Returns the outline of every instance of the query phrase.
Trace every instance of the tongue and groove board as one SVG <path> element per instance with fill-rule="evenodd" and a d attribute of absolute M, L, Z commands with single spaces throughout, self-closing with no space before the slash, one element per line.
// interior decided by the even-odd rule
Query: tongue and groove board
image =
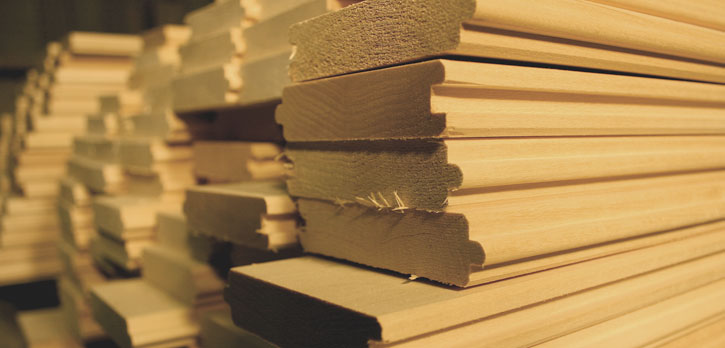
<path fill-rule="evenodd" d="M 618 317 L 647 306 L 653 305 L 670 297 L 678 295 L 718 281 L 722 282 L 724 273 L 716 268 L 725 260 L 721 255 L 697 260 L 582 292 L 500 315 L 458 326 L 430 335 L 423 335 L 410 339 L 388 344 L 373 342 L 373 347 L 402 348 L 427 346 L 466 347 L 480 345 L 487 347 L 523 347 L 554 339 L 609 319 Z"/>
<path fill-rule="evenodd" d="M 395 342 L 446 329 L 556 298 L 651 272 L 710 255 L 721 260 L 725 234 L 721 230 L 682 241 L 619 254 L 467 289 L 453 289 L 419 281 L 407 281 L 403 278 L 345 264 L 312 257 L 304 257 L 234 268 L 230 271 L 229 286 L 225 291 L 225 298 L 232 306 L 234 323 L 277 344 L 295 346 L 364 346 L 370 341 Z M 722 277 L 722 267 L 711 264 L 707 268 Z"/>
<path fill-rule="evenodd" d="M 564 259 L 575 260 L 585 252 L 579 248 L 601 247 L 603 243 L 623 242 L 630 239 L 725 218 L 725 201 L 722 171 L 686 175 L 589 183 L 578 185 L 533 188 L 480 194 L 477 203 L 449 206 L 441 213 L 410 210 L 403 212 L 366 208 L 356 204 L 345 204 L 303 199 L 299 200 L 300 214 L 307 223 L 300 234 L 303 247 L 308 251 L 460 286 L 469 286 L 549 264 L 553 265 Z M 490 274 L 487 267 L 494 267 Z"/>
<path fill-rule="evenodd" d="M 700 322 L 725 315 L 725 280 L 717 282 L 627 314 L 622 316 L 536 346 L 541 348 L 564 347 L 639 347 L 647 345 L 672 333 L 685 329 Z"/>
<path fill-rule="evenodd" d="M 712 84 L 541 68 L 446 60 L 434 60 L 295 84 L 285 88 L 275 117 L 283 127 L 285 139 L 291 142 L 398 139 L 551 136 L 652 135 L 722 134 L 725 130 L 725 86 Z"/>
<path fill-rule="evenodd" d="M 636 137 L 459 139 L 440 141 L 396 141 L 369 143 L 334 143 L 310 145 L 289 143 L 285 152 L 291 163 L 288 183 L 291 196 L 359 203 L 380 208 L 422 209 L 432 211 L 442 211 L 447 206 L 479 202 L 481 193 L 519 187 L 568 184 L 598 180 L 624 179 L 628 177 L 686 173 L 690 171 L 715 170 L 725 167 L 725 137 L 719 136 L 703 137 Z"/>
<path fill-rule="evenodd" d="M 368 0 L 292 26 L 290 30 L 290 42 L 297 47 L 289 68 L 292 81 L 304 81 L 435 57 L 448 56 L 500 59 L 587 68 L 715 82 L 725 82 L 725 47 L 721 44 L 725 39 L 725 32 L 589 1 L 559 0 L 534 1 L 530 0 L 503 1 L 475 0 L 446 0 L 402 1 Z"/>

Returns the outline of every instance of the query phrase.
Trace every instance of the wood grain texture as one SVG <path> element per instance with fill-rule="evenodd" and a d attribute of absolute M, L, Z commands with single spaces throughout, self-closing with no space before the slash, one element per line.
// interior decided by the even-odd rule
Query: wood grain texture
<path fill-rule="evenodd" d="M 282 178 L 284 171 L 281 162 L 276 161 L 276 157 L 280 156 L 282 150 L 279 144 L 259 142 L 241 142 L 229 141 L 225 142 L 215 141 L 197 141 L 193 145 L 194 175 L 198 178 L 214 183 L 226 183 L 244 181 L 252 179 L 275 179 Z"/>
<path fill-rule="evenodd" d="M 290 31 L 290 41 L 297 48 L 289 69 L 293 81 L 308 80 L 403 63 L 431 57 L 450 55 L 515 60 L 637 73 L 719 82 L 725 81 L 722 66 L 725 55 L 718 43 L 723 41 L 723 33 L 713 30 L 662 18 L 585 1 L 555 0 L 540 2 L 521 0 L 513 2 L 464 0 L 450 1 L 433 0 L 410 2 L 373 1 L 365 1 L 293 26 Z M 484 38 L 490 29 L 513 31 L 515 35 L 506 35 L 489 41 Z M 539 43 L 533 46 L 515 44 L 530 34 L 536 35 Z M 571 47 L 568 53 L 561 48 L 562 42 Z M 574 18 L 566 21 L 551 18 Z"/>
<path fill-rule="evenodd" d="M 173 108 L 175 112 L 179 113 L 213 109 L 219 109 L 235 105 L 238 101 L 238 92 L 242 87 L 242 82 L 239 76 L 240 65 L 234 63 L 230 63 L 212 69 L 190 75 L 183 75 L 174 80 L 172 84 L 174 99 Z"/>
<path fill-rule="evenodd" d="M 501 189 L 518 185 L 555 184 L 590 180 L 606 180 L 631 176 L 672 173 L 720 168 L 724 166 L 725 137 L 603 137 L 458 139 L 439 141 L 421 141 L 342 142 L 317 144 L 289 143 L 285 153 L 292 163 L 289 172 L 288 184 L 291 196 L 357 203 L 380 208 L 421 209 L 440 212 L 448 205 L 476 202 L 475 196 L 468 195 L 474 191 Z"/>
<path fill-rule="evenodd" d="M 283 345 L 304 342 L 309 346 L 365 346 L 369 340 L 392 342 L 448 328 L 576 292 L 677 264 L 688 260 L 715 253 L 723 248 L 712 245 L 711 237 L 722 238 L 721 231 L 705 236 L 615 255 L 464 290 L 456 290 L 376 272 L 336 262 L 310 257 L 303 257 L 231 269 L 229 283 L 224 296 L 231 306 L 235 323 L 277 344 Z M 276 329 L 281 325 L 293 329 L 282 332 Z M 256 315 L 251 313 L 261 313 L 258 308 L 265 308 L 264 314 Z M 314 276 L 314 283 L 308 280 Z"/>
<path fill-rule="evenodd" d="M 167 341 L 172 339 L 189 338 L 197 335 L 199 331 L 198 324 L 194 321 L 191 308 L 185 306 L 141 279 L 121 280 L 96 286 L 92 290 L 90 302 L 93 314 L 96 319 L 114 341 L 122 347 L 129 347 L 142 346 Z"/>
<path fill-rule="evenodd" d="M 473 345 L 481 345 L 487 347 L 515 347 L 528 346 L 565 335 L 605 320 L 621 316 L 636 310 L 722 279 L 724 274 L 717 269 L 724 259 L 721 253 L 713 256 L 684 263 L 568 296 L 514 311 L 461 325 L 444 331 L 418 336 L 411 339 L 385 344 L 375 341 L 370 346 L 379 347 L 412 347 L 445 345 L 449 347 L 469 347 Z"/>
<path fill-rule="evenodd" d="M 232 27 L 227 30 L 220 32 L 201 40 L 191 42 L 179 48 L 179 53 L 182 59 L 181 74 L 192 74 L 226 64 L 232 62 L 241 63 L 241 58 L 245 53 L 247 46 L 242 37 L 242 29 L 238 27 Z"/>
<path fill-rule="evenodd" d="M 184 18 L 184 22 L 191 30 L 190 42 L 201 40 L 218 33 L 233 28 L 240 28 L 245 18 L 245 9 L 242 5 L 242 0 L 234 0 L 219 3 L 215 3 L 202 7 L 187 14 Z"/>
<path fill-rule="evenodd" d="M 725 115 L 723 99 L 725 87 L 709 84 L 551 69 L 444 60 L 424 62 L 295 84 L 285 88 L 275 117 L 283 127 L 285 138 L 291 142 L 434 137 L 439 138 L 515 136 L 548 136 L 680 134 L 705 134 L 720 133 L 725 130 Z"/>
<path fill-rule="evenodd" d="M 259 249 L 281 249 L 295 246 L 297 242 L 296 229 L 296 208 L 281 182 L 275 181 L 262 181 L 220 185 L 197 186 L 188 189 L 184 206 L 184 212 L 187 218 L 188 224 L 192 230 L 219 239 Z"/>
<path fill-rule="evenodd" d="M 559 347 L 563 346 L 576 347 L 609 347 L 614 344 L 620 347 L 639 347 L 665 337 L 671 333 L 685 329 L 702 321 L 725 314 L 725 280 L 719 281 L 624 315 L 599 324 L 541 344 L 536 347 Z"/>
<path fill-rule="evenodd" d="M 643 13 L 713 29 L 721 31 L 725 31 L 725 9 L 715 0 L 686 1 L 680 0 L 673 0 L 665 2 L 661 1 L 645 0 L 592 0 L 590 1 Z"/>
<path fill-rule="evenodd" d="M 208 303 L 222 302 L 221 298 L 224 281 L 218 277 L 214 270 L 209 264 L 193 259 L 189 256 L 172 249 L 160 246 L 150 246 L 144 249 L 143 258 L 143 279 L 152 284 L 186 305 L 191 306 Z"/>
<path fill-rule="evenodd" d="M 299 201 L 300 213 L 306 224 L 300 236 L 304 250 L 460 286 L 469 286 L 592 257 L 625 249 L 634 248 L 691 233 L 705 227 L 654 237 L 657 233 L 723 218 L 722 174 L 698 174 L 669 177 L 638 179 L 547 188 L 534 188 L 515 191 L 491 192 L 479 203 L 447 207 L 444 214 L 412 210 L 403 212 L 363 207 L 357 204 L 345 204 L 303 199 Z M 634 242 L 635 237 L 645 238 Z"/>
<path fill-rule="evenodd" d="M 662 343 L 659 347 L 664 348 L 683 348 L 696 346 L 706 348 L 715 348 L 721 346 L 725 343 L 725 317 L 702 326 L 697 327 L 690 331 L 666 341 Z"/>

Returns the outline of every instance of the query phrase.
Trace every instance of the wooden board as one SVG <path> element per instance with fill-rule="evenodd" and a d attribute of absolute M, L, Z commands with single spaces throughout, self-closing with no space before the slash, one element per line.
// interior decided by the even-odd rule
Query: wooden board
<path fill-rule="evenodd" d="M 664 2 L 649 0 L 590 0 L 592 1 L 615 7 L 626 9 L 647 14 L 709 28 L 721 31 L 725 31 L 725 10 L 717 1 L 708 0 L 693 2 L 684 0 L 680 0 Z"/>
<path fill-rule="evenodd" d="M 717 82 L 725 82 L 725 71 L 721 65 L 725 60 L 725 52 L 719 43 L 725 40 L 724 32 L 590 2 L 564 0 L 496 2 L 481 0 L 431 0 L 411 2 L 391 2 L 383 0 L 365 1 L 293 26 L 290 31 L 290 41 L 297 48 L 289 69 L 293 81 L 308 80 L 403 63 L 422 59 L 449 55 L 510 60 L 609 70 Z"/>
<path fill-rule="evenodd" d="M 481 195 L 484 200 L 480 203 L 449 206 L 443 214 L 409 210 L 403 212 L 360 207 L 356 204 L 343 205 L 309 200 L 300 200 L 300 214 L 306 221 L 306 226 L 300 237 L 306 250 L 460 286 L 473 285 L 490 280 L 485 267 L 509 265 L 493 279 L 512 271 L 513 275 L 528 267 L 536 268 L 561 257 L 575 262 L 581 254 L 559 255 L 582 248 L 633 238 L 707 222 L 723 218 L 722 172 L 627 180 L 577 185 L 495 192 Z M 529 264 L 513 264 L 541 259 Z M 484 272 L 476 272 L 482 265 Z M 599 252 L 591 250 L 593 256 Z"/>
<path fill-rule="evenodd" d="M 219 3 L 213 3 L 190 12 L 184 18 L 184 22 L 188 25 L 191 30 L 190 42 L 193 42 L 204 39 L 231 28 L 240 28 L 244 22 L 245 16 L 245 9 L 242 5 L 242 0 L 232 0 Z"/>
<path fill-rule="evenodd" d="M 174 97 L 174 103 L 173 108 L 176 113 L 223 108 L 232 106 L 238 102 L 238 92 L 242 87 L 242 82 L 239 76 L 240 65 L 234 63 L 230 63 L 223 66 L 190 75 L 183 75 L 174 80 L 172 86 Z"/>
<path fill-rule="evenodd" d="M 202 40 L 193 41 L 178 49 L 182 59 L 181 73 L 187 75 L 215 68 L 226 64 L 233 63 L 239 65 L 247 47 L 242 36 L 242 29 L 239 27 L 232 27 L 228 29 L 209 36 Z"/>
<path fill-rule="evenodd" d="M 168 24 L 156 27 L 145 32 L 142 36 L 144 42 L 143 47 L 143 51 L 160 46 L 179 46 L 184 43 L 187 42 L 191 34 L 191 30 L 188 26 Z"/>
<path fill-rule="evenodd" d="M 78 156 L 73 156 L 68 163 L 68 174 L 76 178 L 93 191 L 103 193 L 117 193 L 122 192 L 125 187 L 123 173 L 120 165 L 111 163 L 105 163 Z"/>
<path fill-rule="evenodd" d="M 81 348 L 69 331 L 68 326 L 58 323 L 63 323 L 63 316 L 61 310 L 54 308 L 50 309 L 40 309 L 21 312 L 18 315 L 18 323 L 26 342 L 26 347 L 31 348 L 58 347 L 59 348 Z"/>
<path fill-rule="evenodd" d="M 244 142 L 230 141 L 226 142 L 216 141 L 196 141 L 193 145 L 194 175 L 198 178 L 211 183 L 226 183 L 243 181 L 253 179 L 275 179 L 282 178 L 284 171 L 283 164 L 276 159 L 281 155 L 282 149 L 278 144 L 267 142 Z"/>
<path fill-rule="evenodd" d="M 725 280 L 721 280 L 650 306 L 550 341 L 541 344 L 536 347 L 610 347 L 614 345 L 621 347 L 639 347 L 665 337 L 673 332 L 685 329 L 711 317 L 725 316 Z"/>
<path fill-rule="evenodd" d="M 89 191 L 77 180 L 71 177 L 64 177 L 59 180 L 60 191 L 59 194 L 59 200 L 69 203 L 76 207 L 88 207 L 91 203 L 91 196 Z"/>
<path fill-rule="evenodd" d="M 184 206 L 184 211 L 189 227 L 196 232 L 215 237 L 215 238 L 260 249 L 281 249 L 295 246 L 297 242 L 296 230 L 296 207 L 287 193 L 283 184 L 277 181 L 265 181 L 261 182 L 249 182 L 233 184 L 197 186 L 188 189 Z"/>
<path fill-rule="evenodd" d="M 122 240 L 124 234 L 136 230 L 149 231 L 156 225 L 156 210 L 174 205 L 171 203 L 165 202 L 161 200 L 143 197 L 125 196 L 105 196 L 94 199 L 93 206 L 94 216 L 95 222 L 98 227 Z M 151 234 L 145 234 L 147 238 Z"/>
<path fill-rule="evenodd" d="M 84 32 L 75 31 L 68 34 L 63 43 L 66 49 L 75 54 L 97 55 L 118 56 L 135 56 L 141 51 L 142 45 L 142 41 L 140 37 L 136 35 L 119 34 Z"/>
<path fill-rule="evenodd" d="M 239 347 L 260 348 L 265 347 L 270 348 L 274 346 L 251 333 L 235 326 L 231 318 L 231 314 L 228 308 L 227 309 L 214 311 L 206 313 L 201 322 L 201 329 L 200 340 L 203 346 L 208 347 Z"/>
<path fill-rule="evenodd" d="M 73 151 L 75 155 L 83 157 L 87 159 L 103 163 L 113 164 L 119 162 L 119 142 L 118 138 L 107 135 L 85 134 L 87 135 L 76 136 L 73 141 Z"/>
<path fill-rule="evenodd" d="M 283 127 L 285 137 L 289 142 L 371 139 L 499 137 L 526 136 L 566 136 L 700 134 L 722 133 L 725 129 L 725 115 L 723 100 L 725 87 L 711 84 L 542 68 L 444 60 L 435 60 L 295 84 L 284 89 L 282 101 L 277 113 L 277 120 Z"/>
<path fill-rule="evenodd" d="M 192 159 L 192 148 L 189 146 L 170 146 L 165 142 L 157 138 L 143 137 L 125 137 L 120 140 L 119 152 L 120 154 L 120 163 L 125 168 L 134 168 L 145 169 L 151 171 L 155 163 L 160 163 L 183 162 Z"/>
<path fill-rule="evenodd" d="M 683 348 L 695 346 L 705 348 L 716 348 L 725 344 L 725 317 L 702 326 L 699 326 L 690 331 L 687 331 L 682 334 L 672 338 L 671 340 L 667 340 L 660 345 L 661 348 Z"/>
<path fill-rule="evenodd" d="M 441 211 L 447 206 L 477 202 L 477 193 L 524 188 L 530 186 L 547 186 L 642 176 L 682 173 L 692 171 L 720 169 L 725 165 L 725 136 L 674 137 L 600 137 L 455 139 L 439 141 L 400 141 L 321 143 L 314 144 L 288 143 L 285 153 L 291 163 L 288 184 L 291 195 L 333 201 L 354 202 L 380 208 L 418 209 Z"/>
<path fill-rule="evenodd" d="M 709 249 L 699 256 L 710 254 L 718 247 L 712 247 L 709 236 L 611 256 L 464 290 L 454 290 L 418 281 L 407 281 L 402 278 L 327 260 L 305 257 L 234 268 L 231 272 L 225 298 L 231 305 L 235 323 L 277 344 L 283 345 L 305 339 L 309 346 L 363 346 L 370 340 L 393 342 L 452 327 L 590 288 L 683 262 L 698 257 L 692 253 L 691 242 Z M 279 327 L 291 328 L 282 332 Z"/>
<path fill-rule="evenodd" d="M 144 250 L 143 259 L 143 279 L 170 295 L 187 306 L 194 306 L 200 304 L 212 304 L 222 302 L 222 292 L 225 282 L 219 277 L 211 266 L 205 262 L 194 260 L 191 256 L 163 246 L 149 246 Z"/>
<path fill-rule="evenodd" d="M 468 347 L 484 342 L 487 346 L 503 348 L 529 346 L 565 335 L 612 318 L 615 318 L 686 292 L 722 279 L 724 274 L 717 269 L 724 258 L 720 255 L 684 263 L 653 272 L 528 307 L 454 327 L 447 330 L 387 344 L 372 341 L 371 347 L 398 347 L 396 348 L 444 345 L 450 347 Z"/>
<path fill-rule="evenodd" d="M 141 279 L 121 280 L 95 286 L 92 291 L 90 302 L 94 317 L 116 343 L 122 347 L 143 346 L 175 339 L 189 338 L 197 335 L 199 331 L 198 324 L 193 320 L 191 308 L 185 306 Z"/>
<path fill-rule="evenodd" d="M 91 248 L 97 248 L 97 253 L 105 260 L 117 268 L 121 270 L 126 274 L 132 274 L 137 273 L 141 270 L 143 250 L 154 244 L 152 237 L 142 238 L 129 238 L 125 240 L 119 240 L 114 236 L 99 229 L 98 235 L 94 237 Z"/>

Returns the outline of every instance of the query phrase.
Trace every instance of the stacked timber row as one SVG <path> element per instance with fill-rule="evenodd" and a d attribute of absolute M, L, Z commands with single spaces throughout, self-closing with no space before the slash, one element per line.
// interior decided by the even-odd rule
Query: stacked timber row
<path fill-rule="evenodd" d="M 133 56 L 140 50 L 140 41 L 135 36 L 76 32 L 68 34 L 63 43 L 49 43 L 41 73 L 31 71 L 22 95 L 18 99 L 12 127 L 3 127 L 4 131 L 12 128 L 12 133 L 4 134 L 2 142 L 9 141 L 10 151 L 7 158 L 12 176 L 10 192 L 5 191 L 5 215 L 3 219 L 3 254 L 12 247 L 15 261 L 1 263 L 11 268 L 1 274 L 10 284 L 55 277 L 62 268 L 56 252 L 59 242 L 62 250 L 66 247 L 81 253 L 87 246 L 83 238 L 58 220 L 58 208 L 63 209 L 64 203 L 58 192 L 58 180 L 66 174 L 66 162 L 71 155 L 73 137 L 83 132 L 85 125 L 85 114 L 97 110 L 99 94 L 121 90 L 129 74 Z M 98 42 L 107 42 L 110 46 L 99 46 Z"/>
<path fill-rule="evenodd" d="M 303 250 L 394 272 L 414 279 L 310 256 L 231 269 L 226 295 L 236 324 L 281 346 L 469 346 L 474 343 L 498 347 L 572 343 L 589 346 L 602 342 L 625 346 L 670 340 L 679 332 L 711 329 L 723 314 L 725 218 L 725 155 L 725 34 L 717 5 L 690 12 L 682 8 L 617 1 L 394 1 L 370 0 L 291 26 L 290 39 L 295 46 L 289 72 L 294 84 L 285 88 L 276 117 L 283 128 L 290 162 L 288 188 L 305 223 L 299 235 Z"/>

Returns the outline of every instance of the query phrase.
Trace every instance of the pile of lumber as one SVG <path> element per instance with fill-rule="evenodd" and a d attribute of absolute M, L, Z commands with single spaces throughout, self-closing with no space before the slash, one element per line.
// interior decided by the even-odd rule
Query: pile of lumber
<path fill-rule="evenodd" d="M 725 252 L 724 167 L 725 141 L 725 33 L 715 4 L 690 11 L 686 5 L 643 4 L 626 1 L 397 1 L 369 0 L 291 26 L 290 39 L 295 48 L 289 68 L 293 84 L 284 89 L 276 117 L 284 131 L 289 178 L 287 183 L 304 223 L 299 235 L 303 250 L 353 263 L 308 256 L 231 269 L 226 295 L 236 324 L 280 346 L 587 346 L 655 346 L 677 341 L 697 343 L 701 333 L 717 330 L 725 314 Z"/>
<path fill-rule="evenodd" d="M 201 329 L 200 319 L 207 313 L 212 313 L 227 306 L 222 300 L 222 290 L 224 283 L 207 261 L 213 246 L 208 239 L 192 235 L 186 225 L 181 210 L 171 209 L 158 212 L 157 244 L 146 247 L 143 253 L 143 275 L 140 279 L 112 281 L 92 288 L 91 305 L 94 316 L 118 345 L 124 347 L 195 346 Z M 153 322 L 145 321 L 147 317 L 158 318 Z"/>
<path fill-rule="evenodd" d="M 77 72 L 78 83 L 67 87 L 69 92 L 65 93 L 59 81 L 50 88 L 54 91 L 53 97 L 57 105 L 75 105 L 63 119 L 57 119 L 57 127 L 65 129 L 70 140 L 70 156 L 59 159 L 67 162 L 67 171 L 62 171 L 62 177 L 54 179 L 57 190 L 57 210 L 52 214 L 58 217 L 62 238 L 56 243 L 63 266 L 57 284 L 58 294 L 61 304 L 60 312 L 74 342 L 80 345 L 106 339 L 106 334 L 92 317 L 87 303 L 91 286 L 106 281 L 108 276 L 95 267 L 90 250 L 91 241 L 96 235 L 91 205 L 93 195 L 108 192 L 118 192 L 123 189 L 122 177 L 118 163 L 117 149 L 112 137 L 107 136 L 105 131 L 98 130 L 89 119 L 117 106 L 106 96 L 111 93 L 123 93 L 135 57 L 140 52 L 141 42 L 137 36 L 88 33 L 80 33 L 69 36 L 68 42 L 73 42 L 74 36 L 86 38 L 83 42 L 76 45 L 74 53 L 76 57 L 83 52 L 88 55 L 89 70 Z M 63 65 L 62 58 L 59 63 L 59 71 Z"/>
<path fill-rule="evenodd" d="M 62 226 L 58 220 L 58 180 L 65 175 L 67 160 L 71 154 L 73 137 L 85 129 L 85 115 L 98 109 L 98 95 L 122 89 L 129 74 L 133 56 L 140 50 L 140 42 L 136 36 L 74 32 L 69 34 L 62 43 L 52 43 L 48 45 L 42 72 L 31 71 L 21 94 L 17 99 L 15 115 L 5 123 L 3 129 L 7 132 L 2 141 L 8 144 L 8 150 L 3 159 L 10 174 L 10 185 L 5 185 L 3 196 L 5 211 L 3 218 L 3 255 L 7 252 L 9 259 L 2 264 L 8 270 L 2 272 L 3 282 L 20 282 L 55 276 L 61 266 L 54 246 Z M 102 48 L 99 42 L 106 43 Z"/>
<path fill-rule="evenodd" d="M 225 0 L 215 2 L 187 14 L 184 21 L 191 29 L 191 40 L 180 49 L 182 64 L 181 73 L 174 83 L 174 110 L 186 113 L 214 109 L 279 101 L 282 87 L 290 82 L 287 72 L 288 59 L 292 53 L 292 47 L 289 43 L 286 34 L 289 26 L 297 22 L 320 15 L 343 6 L 352 1 L 328 0 Z"/>
<path fill-rule="evenodd" d="M 120 186 L 118 190 L 103 190 L 104 195 L 93 200 L 94 225 L 100 234 L 94 239 L 93 247 L 101 265 L 105 264 L 108 271 L 115 269 L 124 274 L 134 274 L 140 271 L 143 248 L 153 244 L 156 221 L 156 213 L 159 209 L 181 205 L 183 188 L 194 183 L 190 170 L 191 148 L 188 142 L 188 133 L 171 109 L 172 101 L 168 86 L 179 67 L 178 47 L 188 39 L 189 29 L 182 26 L 167 25 L 150 30 L 143 35 L 143 49 L 134 64 L 133 71 L 124 92 L 104 97 L 102 104 L 106 106 L 98 114 L 88 119 L 90 131 L 92 122 L 96 122 L 98 131 L 107 131 L 101 138 L 109 142 L 108 152 L 97 148 L 94 154 L 114 162 L 113 171 L 106 167 L 101 173 L 117 175 Z M 107 123 L 114 126 L 104 127 Z"/>

